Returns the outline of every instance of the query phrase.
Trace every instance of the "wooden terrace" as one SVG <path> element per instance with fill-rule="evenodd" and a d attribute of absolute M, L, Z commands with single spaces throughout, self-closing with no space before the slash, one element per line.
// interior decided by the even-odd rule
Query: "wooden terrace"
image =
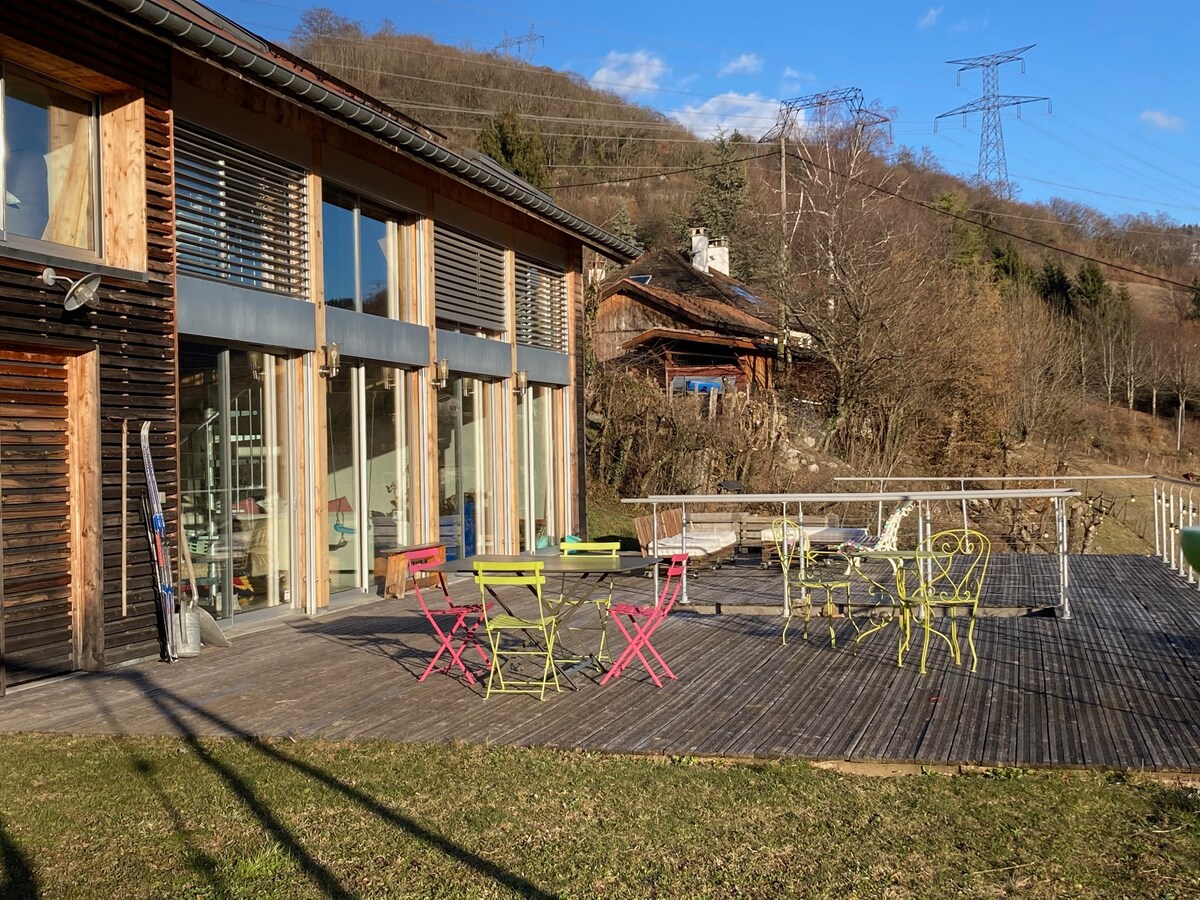
<path fill-rule="evenodd" d="M 780 575 L 747 567 L 724 568 L 690 579 L 691 603 L 666 620 L 655 641 L 680 678 L 658 690 L 636 668 L 602 688 L 586 675 L 575 674 L 576 688 L 538 700 L 505 694 L 484 701 L 480 688 L 441 673 L 416 682 L 436 643 L 415 599 L 370 601 L 314 619 L 295 617 L 233 639 L 233 649 L 212 649 L 171 666 L 152 662 L 20 688 L 0 701 L 0 731 L 299 737 L 532 745 L 613 752 L 748 758 L 791 757 L 842 763 L 1096 768 L 1184 773 L 1200 772 L 1200 598 L 1195 590 L 1151 556 L 1071 556 L 1072 619 L 1056 619 L 1045 607 L 1057 597 L 1056 558 L 994 555 L 995 577 L 989 578 L 989 613 L 977 624 L 978 673 L 954 666 L 943 646 L 931 649 L 928 675 L 919 676 L 916 653 L 899 669 L 892 630 L 876 634 L 855 649 L 851 624 L 840 619 L 834 649 L 823 620 L 814 618 L 809 638 L 780 643 Z M 618 590 L 648 599 L 650 581 L 628 577 Z"/>

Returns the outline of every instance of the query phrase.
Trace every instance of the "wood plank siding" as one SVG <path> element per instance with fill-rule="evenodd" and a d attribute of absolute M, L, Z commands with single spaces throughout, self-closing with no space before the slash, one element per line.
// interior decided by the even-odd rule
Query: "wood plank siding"
<path fill-rule="evenodd" d="M 169 50 L 163 45 L 77 3 L 49 0 L 8 5 L 0 22 L 0 59 L 62 80 L 99 96 L 101 115 L 119 118 L 115 133 L 101 127 L 104 251 L 96 265 L 55 258 L 51 251 L 23 252 L 0 245 L 0 359 L 18 352 L 72 360 L 94 357 L 99 403 L 72 390 L 66 398 L 90 420 L 74 426 L 94 431 L 84 453 L 97 453 L 99 473 L 85 460 L 76 460 L 99 485 L 98 509 L 38 509 L 47 522 L 73 518 L 75 539 L 94 548 L 72 547 L 75 564 L 63 558 L 68 549 L 56 540 L 28 549 L 22 535 L 35 536 L 14 523 L 21 514 L 16 492 L 42 489 L 51 504 L 66 474 L 64 451 L 57 445 L 29 445 L 45 462 L 23 453 L 8 424 L 20 402 L 1 385 L 4 461 L 2 477 L 6 590 L 17 604 L 22 577 L 38 578 L 46 583 L 45 603 L 61 616 L 63 582 L 74 581 L 82 602 L 93 603 L 102 583 L 101 628 L 89 623 L 91 646 L 78 645 L 66 661 L 58 649 L 33 662 L 52 669 L 109 665 L 158 653 L 150 562 L 139 511 L 143 469 L 136 439 L 138 423 L 151 419 L 156 466 L 173 531 L 176 488 L 175 316 L 173 286 L 174 243 Z M 47 288 L 39 276 L 47 264 L 70 277 L 99 269 L 103 278 L 94 307 L 65 313 L 62 287 Z M 121 612 L 121 419 L 130 419 L 128 530 L 129 538 L 127 615 Z M 17 652 L 22 629 L 15 611 L 4 624 L 9 652 Z M 0 376 L 26 382 L 21 391 L 35 388 L 34 377 L 1 369 Z M 96 576 L 79 570 L 79 560 L 94 561 Z M 143 134 L 145 139 L 132 147 L 130 139 Z"/>

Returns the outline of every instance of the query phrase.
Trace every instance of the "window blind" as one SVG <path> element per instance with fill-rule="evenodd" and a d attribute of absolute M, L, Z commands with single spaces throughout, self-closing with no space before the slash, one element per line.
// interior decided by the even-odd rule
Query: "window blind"
<path fill-rule="evenodd" d="M 504 250 L 438 223 L 435 225 L 434 270 L 436 318 L 440 320 L 497 334 L 505 332 Z"/>
<path fill-rule="evenodd" d="M 566 278 L 564 272 L 541 263 L 518 257 L 515 266 L 516 318 L 516 343 L 562 352 L 567 350 Z"/>

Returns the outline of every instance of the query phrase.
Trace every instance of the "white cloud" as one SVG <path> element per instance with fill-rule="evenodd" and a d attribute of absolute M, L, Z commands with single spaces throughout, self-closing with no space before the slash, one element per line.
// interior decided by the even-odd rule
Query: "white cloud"
<path fill-rule="evenodd" d="M 1172 115 L 1160 110 L 1146 110 L 1140 114 L 1139 120 L 1157 129 L 1172 131 L 1183 131 L 1184 122 L 1181 117 Z"/>
<path fill-rule="evenodd" d="M 949 31 L 954 34 L 959 34 L 974 31 L 985 28 L 990 24 L 989 19 L 983 18 L 981 19 L 971 19 L 961 20 L 949 26 Z"/>
<path fill-rule="evenodd" d="M 661 77 L 669 70 L 662 59 L 643 50 L 630 53 L 609 52 L 604 60 L 604 64 L 591 78 L 591 84 L 597 88 L 610 90 L 625 96 L 659 89 Z"/>
<path fill-rule="evenodd" d="M 932 8 L 917 20 L 917 26 L 922 29 L 929 28 L 936 24 L 945 8 L 944 6 Z"/>
<path fill-rule="evenodd" d="M 780 86 L 783 93 L 788 96 L 796 94 L 803 88 L 817 81 L 817 77 L 815 73 L 795 69 L 787 66 L 782 74 Z"/>
<path fill-rule="evenodd" d="M 755 53 L 744 53 L 725 65 L 719 72 L 717 76 L 724 76 L 736 74 L 755 74 L 762 70 L 762 59 Z"/>
<path fill-rule="evenodd" d="M 710 138 L 722 131 L 729 133 L 736 129 L 742 134 L 755 137 L 760 136 L 775 124 L 780 101 L 761 97 L 757 93 L 745 94 L 727 92 L 711 98 L 698 105 L 689 106 L 673 111 L 673 117 L 698 135 Z"/>

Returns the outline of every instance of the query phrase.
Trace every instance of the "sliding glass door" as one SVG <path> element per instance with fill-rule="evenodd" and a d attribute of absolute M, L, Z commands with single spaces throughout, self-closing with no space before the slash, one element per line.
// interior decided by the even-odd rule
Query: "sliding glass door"
<path fill-rule="evenodd" d="M 291 360 L 264 352 L 183 341 L 180 347 L 180 489 L 183 567 L 178 580 L 195 580 L 200 602 L 217 618 L 230 618 L 239 613 L 291 603 L 290 579 L 294 557 L 292 436 L 297 433 L 290 400 Z"/>
<path fill-rule="evenodd" d="M 328 569 L 331 593 L 351 589 L 370 589 L 385 564 L 386 551 L 411 543 L 411 468 L 407 435 L 405 371 L 394 367 L 369 362 L 343 365 L 338 375 L 327 381 L 328 446 L 327 509 L 329 521 Z"/>
<path fill-rule="evenodd" d="M 562 536 L 558 531 L 558 497 L 555 460 L 562 457 L 564 449 L 555 445 L 554 404 L 558 392 L 551 388 L 531 385 L 525 393 L 517 397 L 517 458 L 520 549 L 524 552 L 539 552 L 557 548 Z"/>

